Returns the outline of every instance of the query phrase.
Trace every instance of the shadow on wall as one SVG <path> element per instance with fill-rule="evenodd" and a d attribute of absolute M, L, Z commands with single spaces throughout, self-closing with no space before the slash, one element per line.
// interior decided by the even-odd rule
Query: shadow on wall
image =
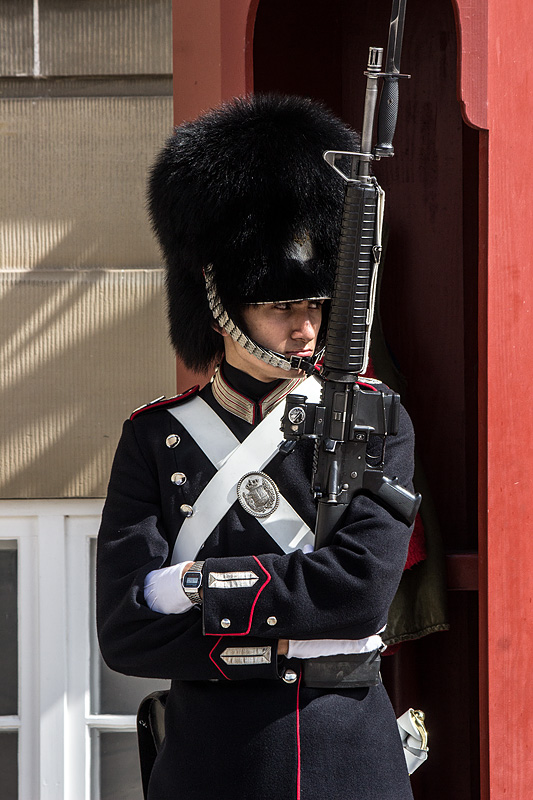
<path fill-rule="evenodd" d="M 174 358 L 167 339 L 162 294 L 162 276 L 160 270 L 133 270 L 120 272 L 97 271 L 60 273 L 38 272 L 12 276 L 4 282 L 5 292 L 0 302 L 0 317 L 3 329 L 0 359 L 2 382 L 3 430 L 0 444 L 1 496 L 5 498 L 103 496 L 105 492 L 110 465 L 123 420 L 137 406 L 157 395 L 174 393 Z"/>
<path fill-rule="evenodd" d="M 174 357 L 167 338 L 161 262 L 145 210 L 145 188 L 148 169 L 172 125 L 172 96 L 160 95 L 9 97 L 1 101 L 3 124 L 0 139 L 0 156 L 8 168 L 0 190 L 0 202 L 6 212 L 0 226 L 0 383 L 3 410 L 0 437 L 0 498 L 89 497 L 105 495 L 111 462 L 123 419 L 136 407 L 160 394 L 174 395 L 175 379 Z"/>

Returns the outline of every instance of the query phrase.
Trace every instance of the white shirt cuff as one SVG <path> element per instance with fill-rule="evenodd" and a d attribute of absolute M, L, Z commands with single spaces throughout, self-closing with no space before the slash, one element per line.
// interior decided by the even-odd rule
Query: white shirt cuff
<path fill-rule="evenodd" d="M 144 586 L 144 594 L 146 602 L 151 610 L 164 614 L 181 614 L 191 609 L 193 605 L 183 590 L 181 582 L 183 572 L 190 561 L 186 561 L 151 572 L 146 576 Z"/>
<path fill-rule="evenodd" d="M 363 653 L 370 652 L 383 647 L 383 642 L 378 632 L 377 634 L 358 640 L 334 640 L 330 639 L 318 640 L 289 640 L 287 658 L 292 658 L 307 659 L 333 655 Z"/>

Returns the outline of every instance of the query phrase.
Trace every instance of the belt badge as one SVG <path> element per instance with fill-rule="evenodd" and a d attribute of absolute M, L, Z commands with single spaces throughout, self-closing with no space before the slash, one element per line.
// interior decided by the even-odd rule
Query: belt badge
<path fill-rule="evenodd" d="M 237 485 L 237 496 L 241 505 L 247 512 L 256 517 L 261 518 L 270 516 L 278 507 L 280 498 L 278 488 L 274 482 L 269 476 L 262 472 L 251 472 L 244 475 L 239 481 Z"/>

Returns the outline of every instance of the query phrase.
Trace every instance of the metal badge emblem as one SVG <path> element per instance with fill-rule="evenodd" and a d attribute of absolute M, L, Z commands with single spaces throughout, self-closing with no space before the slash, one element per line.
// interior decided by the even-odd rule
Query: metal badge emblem
<path fill-rule="evenodd" d="M 209 572 L 208 585 L 211 588 L 223 589 L 242 588 L 250 588 L 259 580 L 258 576 L 252 571 L 234 571 L 225 573 L 213 572 Z"/>
<path fill-rule="evenodd" d="M 257 647 L 228 647 L 221 653 L 220 657 L 222 661 L 229 665 L 246 665 L 267 664 L 271 663 L 271 646 L 261 646 Z"/>
<path fill-rule="evenodd" d="M 278 507 L 280 498 L 278 488 L 272 479 L 264 473 L 260 472 L 250 472 L 243 476 L 237 484 L 237 493 L 238 499 L 241 505 L 247 512 L 256 517 L 262 518 L 270 516 Z"/>
<path fill-rule="evenodd" d="M 299 425 L 305 421 L 306 417 L 306 413 L 304 408 L 300 406 L 293 406 L 289 411 L 288 415 L 289 421 L 293 424 Z"/>

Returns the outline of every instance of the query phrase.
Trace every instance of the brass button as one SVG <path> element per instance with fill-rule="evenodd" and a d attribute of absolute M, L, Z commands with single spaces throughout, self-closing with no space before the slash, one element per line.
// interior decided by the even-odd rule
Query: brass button
<path fill-rule="evenodd" d="M 223 618 L 220 623 L 221 627 L 225 628 L 229 628 L 231 624 L 231 621 L 227 618 Z"/>
<path fill-rule="evenodd" d="M 277 618 L 274 616 L 269 616 L 266 621 L 268 625 L 273 626 L 275 626 L 277 623 Z"/>
<path fill-rule="evenodd" d="M 172 449 L 178 446 L 180 442 L 180 437 L 176 434 L 171 434 L 166 438 L 165 442 L 167 447 Z"/>
<path fill-rule="evenodd" d="M 193 508 L 190 505 L 184 504 L 180 506 L 180 510 L 181 514 L 185 517 L 190 517 L 192 516 L 194 512 Z"/>
<path fill-rule="evenodd" d="M 290 684 L 294 683 L 298 678 L 298 676 L 296 672 L 290 669 L 287 669 L 283 675 L 283 681 Z"/>
<path fill-rule="evenodd" d="M 187 479 L 185 474 L 181 472 L 176 472 L 172 474 L 171 479 L 172 483 L 173 483 L 178 486 L 183 485 L 186 481 Z"/>

